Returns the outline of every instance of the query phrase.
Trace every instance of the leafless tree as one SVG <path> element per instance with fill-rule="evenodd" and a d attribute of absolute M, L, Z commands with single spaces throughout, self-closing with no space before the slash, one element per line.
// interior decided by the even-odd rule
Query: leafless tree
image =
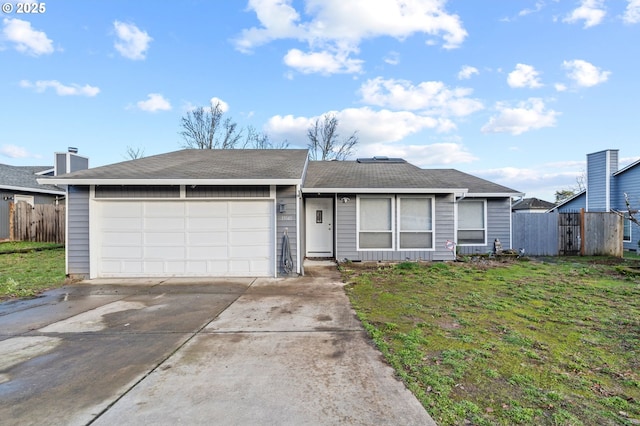
<path fill-rule="evenodd" d="M 187 114 L 181 118 L 181 126 L 182 130 L 178 133 L 182 136 L 184 142 L 183 147 L 187 148 L 208 149 L 234 149 L 242 137 L 242 129 L 239 129 L 237 124 L 230 117 L 224 118 L 224 113 L 221 102 L 212 102 L 210 108 L 200 107 L 187 112 Z"/>
<path fill-rule="evenodd" d="M 285 140 L 281 142 L 277 143 L 272 143 L 268 134 L 262 132 L 258 132 L 253 126 L 248 126 L 247 128 L 245 141 L 242 148 L 263 149 L 285 149 L 289 147 L 289 143 Z"/>
<path fill-rule="evenodd" d="M 335 114 L 325 114 L 320 118 L 316 119 L 315 123 L 310 126 L 307 132 L 309 140 L 308 146 L 311 160 L 345 160 L 353 153 L 354 149 L 358 142 L 357 131 L 354 131 L 348 138 L 341 140 L 337 130 L 339 122 Z"/>
<path fill-rule="evenodd" d="M 629 219 L 632 222 L 639 226 L 640 226 L 640 220 L 636 215 L 638 211 L 632 208 L 629 196 L 625 191 L 624 195 L 625 203 Z"/>
<path fill-rule="evenodd" d="M 144 149 L 139 147 L 135 148 L 127 145 L 127 149 L 125 154 L 125 158 L 133 160 L 134 159 L 138 159 L 144 157 Z"/>

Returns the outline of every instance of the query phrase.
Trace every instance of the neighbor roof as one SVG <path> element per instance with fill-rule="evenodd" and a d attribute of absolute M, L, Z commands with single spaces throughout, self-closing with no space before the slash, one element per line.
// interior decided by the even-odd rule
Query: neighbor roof
<path fill-rule="evenodd" d="M 536 198 L 525 198 L 513 204 L 512 210 L 547 210 L 556 207 L 554 203 L 543 200 Z"/>
<path fill-rule="evenodd" d="M 454 192 L 463 193 L 467 191 L 466 182 L 448 182 L 440 178 L 438 174 L 418 167 L 406 162 L 347 161 L 313 161 L 309 163 L 303 187 L 303 192 L 335 192 L 339 191 L 378 192 L 383 189 L 395 192 Z"/>
<path fill-rule="evenodd" d="M 16 166 L 0 164 L 0 188 L 15 191 L 22 191 L 40 193 L 46 193 L 58 195 L 64 195 L 66 191 L 55 186 L 46 184 L 40 184 L 36 181 L 39 176 L 35 174 L 52 169 L 52 166 Z"/>
<path fill-rule="evenodd" d="M 95 184 L 168 184 L 196 182 L 200 184 L 210 182 L 238 183 L 260 180 L 276 183 L 298 183 L 302 177 L 308 154 L 307 149 L 283 149 L 273 150 L 251 149 L 203 149 L 186 149 L 177 151 L 69 173 L 52 179 L 56 183 Z"/>

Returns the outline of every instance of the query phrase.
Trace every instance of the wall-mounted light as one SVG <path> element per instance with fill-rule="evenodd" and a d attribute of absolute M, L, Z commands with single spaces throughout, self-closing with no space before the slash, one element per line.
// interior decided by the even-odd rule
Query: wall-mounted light
<path fill-rule="evenodd" d="M 349 202 L 350 200 L 350 198 L 348 197 L 342 197 L 341 199 L 342 203 L 346 203 L 345 204 Z"/>
<path fill-rule="evenodd" d="M 278 202 L 278 211 L 281 215 L 282 214 L 286 212 L 286 204 L 284 202 L 280 202 L 279 204 Z"/>
<path fill-rule="evenodd" d="M 6 201 L 14 200 L 14 197 L 12 196 L 5 196 L 4 195 L 3 200 Z"/>

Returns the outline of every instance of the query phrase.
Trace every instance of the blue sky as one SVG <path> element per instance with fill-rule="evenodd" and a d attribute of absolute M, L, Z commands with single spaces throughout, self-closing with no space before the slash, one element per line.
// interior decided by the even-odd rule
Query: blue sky
<path fill-rule="evenodd" d="M 533 196 L 553 201 L 555 190 L 576 187 L 576 178 L 585 171 L 585 154 L 610 148 L 620 149 L 621 167 L 640 158 L 640 83 L 640 0 L 450 0 L 365 0 L 135 1 L 57 0 L 44 2 L 41 13 L 26 13 L 22 4 L 5 0 L 0 17 L 0 163 L 19 165 L 44 165 L 53 163 L 53 153 L 74 145 L 95 167 L 126 160 L 127 147 L 143 149 L 146 156 L 182 149 L 179 120 L 192 107 L 209 105 L 212 98 L 220 101 L 234 122 L 266 132 L 274 143 L 287 139 L 291 147 L 306 147 L 306 129 L 317 118 L 329 112 L 336 113 L 342 136 L 358 131 L 360 143 L 355 157 L 377 155 L 400 156 L 424 168 L 455 168 L 505 185 Z"/>

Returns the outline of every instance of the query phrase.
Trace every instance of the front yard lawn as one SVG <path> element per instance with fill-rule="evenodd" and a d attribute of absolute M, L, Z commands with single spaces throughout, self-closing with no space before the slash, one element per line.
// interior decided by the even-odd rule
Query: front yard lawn
<path fill-rule="evenodd" d="M 387 360 L 439 425 L 506 425 L 517 424 L 540 425 L 582 425 L 640 424 L 640 278 L 637 259 L 555 258 L 548 262 L 530 261 L 499 262 L 484 260 L 466 263 L 403 263 L 393 266 L 342 265 L 343 276 L 348 283 L 347 292 L 359 317 Z"/>
<path fill-rule="evenodd" d="M 0 246 L 0 300 L 15 297 L 30 297 L 46 289 L 62 285 L 65 281 L 65 248 L 58 245 L 42 243 L 2 242 Z"/>

